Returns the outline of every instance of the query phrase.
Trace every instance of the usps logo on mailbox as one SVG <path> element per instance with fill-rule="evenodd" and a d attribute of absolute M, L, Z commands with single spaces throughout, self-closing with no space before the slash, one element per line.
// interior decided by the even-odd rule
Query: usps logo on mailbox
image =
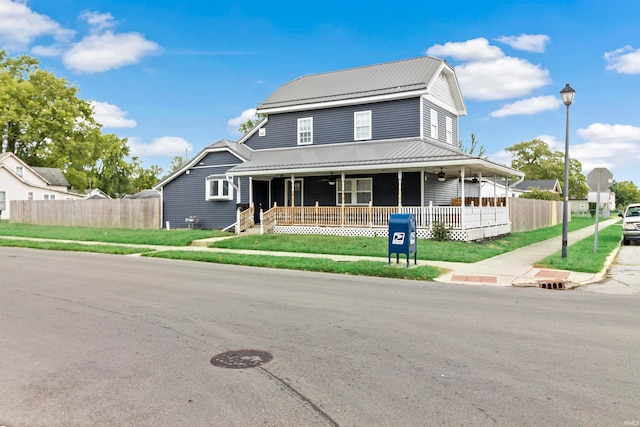
<path fill-rule="evenodd" d="M 392 240 L 392 244 L 395 245 L 403 245 L 404 243 L 405 237 L 405 233 L 403 232 L 394 232 Z"/>

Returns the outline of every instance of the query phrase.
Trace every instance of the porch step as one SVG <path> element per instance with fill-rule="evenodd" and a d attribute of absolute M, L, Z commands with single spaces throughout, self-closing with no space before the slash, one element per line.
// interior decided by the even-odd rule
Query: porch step
<path fill-rule="evenodd" d="M 240 233 L 240 236 L 247 235 L 259 235 L 260 233 L 260 225 L 258 224 L 256 224 Z"/>

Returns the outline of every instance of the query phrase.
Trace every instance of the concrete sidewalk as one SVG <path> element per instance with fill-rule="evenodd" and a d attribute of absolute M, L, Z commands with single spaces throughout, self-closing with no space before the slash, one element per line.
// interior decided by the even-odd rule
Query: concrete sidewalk
<path fill-rule="evenodd" d="M 561 236 L 528 246 L 472 264 L 462 263 L 429 263 L 453 270 L 439 277 L 436 281 L 447 283 L 474 284 L 501 286 L 531 286 L 538 287 L 540 282 L 551 283 L 561 282 L 565 288 L 570 288 L 600 281 L 604 278 L 608 265 L 615 257 L 616 252 L 611 255 L 604 269 L 598 273 L 584 273 L 560 270 L 534 268 L 534 264 L 544 258 L 562 249 L 562 237 Z M 595 225 L 568 233 L 568 252 L 570 257 L 571 244 L 594 235 Z M 599 231 L 619 221 L 617 217 L 599 223 Z"/>
<path fill-rule="evenodd" d="M 534 268 L 533 264 L 561 249 L 561 237 L 557 237 L 475 263 L 461 263 L 417 260 L 418 265 L 427 265 L 439 267 L 450 270 L 434 280 L 438 282 L 469 285 L 539 287 L 539 282 L 562 282 L 565 289 L 597 282 L 603 280 L 608 264 L 615 258 L 616 252 L 611 255 L 603 271 L 597 274 Z M 353 261 L 364 260 L 380 262 L 387 262 L 387 257 L 373 257 L 304 253 L 208 248 L 207 246 L 216 241 L 235 237 L 210 238 L 193 242 L 191 246 L 177 247 L 152 245 L 72 241 L 21 237 L 0 236 L 0 238 L 10 239 L 66 242 L 71 243 L 122 246 L 148 248 L 160 251 L 176 250 L 191 251 L 205 251 L 227 253 L 238 253 L 252 255 L 283 256 L 310 258 L 324 258 L 336 261 Z M 594 234 L 595 226 L 568 233 L 569 245 L 588 237 Z M 618 218 L 602 221 L 598 226 L 601 230 L 617 222 Z M 401 259 L 399 264 L 395 264 L 392 257 L 392 264 L 403 268 L 406 262 Z M 570 245 L 567 251 L 572 251 Z"/>

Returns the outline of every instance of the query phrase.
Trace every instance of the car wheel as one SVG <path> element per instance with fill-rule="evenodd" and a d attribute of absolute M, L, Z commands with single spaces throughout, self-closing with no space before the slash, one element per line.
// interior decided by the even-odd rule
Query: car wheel
<path fill-rule="evenodd" d="M 630 244 L 630 240 L 626 239 L 622 239 L 624 240 L 622 242 L 624 246 L 626 246 Z"/>

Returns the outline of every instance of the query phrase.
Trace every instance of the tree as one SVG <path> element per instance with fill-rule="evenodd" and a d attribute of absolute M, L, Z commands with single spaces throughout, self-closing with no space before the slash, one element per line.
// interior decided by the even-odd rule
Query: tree
<path fill-rule="evenodd" d="M 560 151 L 552 151 L 549 147 L 547 143 L 539 139 L 534 139 L 530 141 L 521 142 L 505 149 L 505 150 L 513 155 L 511 167 L 525 173 L 526 179 L 558 179 L 561 185 L 564 186 L 564 153 Z M 569 158 L 569 198 L 576 199 L 583 199 L 587 197 L 588 191 L 588 187 L 586 184 L 586 178 L 582 173 L 582 164 L 576 159 Z"/>
<path fill-rule="evenodd" d="M 246 122 L 240 124 L 238 131 L 240 132 L 244 135 L 246 134 L 250 131 L 267 116 L 264 114 L 256 114 L 253 118 L 249 118 Z"/>
<path fill-rule="evenodd" d="M 610 191 L 614 192 L 616 196 L 616 205 L 619 210 L 623 210 L 628 204 L 632 203 L 636 203 L 640 202 L 640 191 L 636 185 L 631 181 L 626 181 L 618 182 L 614 181 L 610 188 Z"/>
<path fill-rule="evenodd" d="M 538 188 L 531 188 L 531 192 L 523 193 L 519 198 L 530 199 L 545 200 L 558 201 L 562 201 L 563 197 L 559 194 L 552 192 L 548 190 L 542 190 Z"/>
<path fill-rule="evenodd" d="M 471 132 L 471 139 L 469 148 L 466 147 L 463 140 L 459 140 L 458 145 L 458 149 L 463 152 L 474 156 L 482 158 L 486 158 L 486 149 L 483 145 L 479 145 L 479 142 L 476 138 L 476 134 Z"/>
<path fill-rule="evenodd" d="M 171 160 L 169 173 L 172 173 L 177 171 L 187 164 L 189 158 L 180 156 L 176 156 Z"/>
<path fill-rule="evenodd" d="M 90 186 L 99 187 L 111 196 L 131 191 L 130 180 L 135 169 L 136 161 L 128 162 L 129 150 L 126 139 L 119 138 L 114 134 L 103 134 L 101 125 L 95 121 L 93 109 L 89 103 L 77 97 L 78 89 L 66 80 L 39 68 L 39 60 L 25 55 L 8 57 L 6 50 L 0 50 L 0 148 L 2 152 L 12 152 L 31 166 L 53 167 L 61 169 L 72 186 L 78 192 Z M 153 174 L 156 170 L 152 169 L 147 172 Z"/>

